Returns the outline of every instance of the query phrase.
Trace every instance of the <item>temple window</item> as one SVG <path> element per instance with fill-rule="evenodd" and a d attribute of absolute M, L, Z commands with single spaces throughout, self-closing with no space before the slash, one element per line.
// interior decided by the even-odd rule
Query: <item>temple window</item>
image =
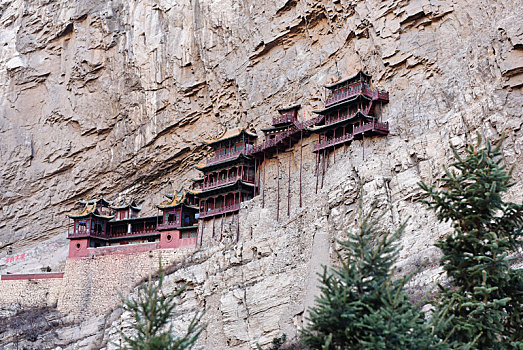
<path fill-rule="evenodd" d="M 77 224 L 76 231 L 80 233 L 86 232 L 87 230 L 87 223 L 85 222 L 77 222 Z"/>

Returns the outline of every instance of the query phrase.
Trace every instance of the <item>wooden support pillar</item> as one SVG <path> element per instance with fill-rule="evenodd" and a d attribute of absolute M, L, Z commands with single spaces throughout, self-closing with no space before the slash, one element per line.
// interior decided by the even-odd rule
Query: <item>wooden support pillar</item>
<path fill-rule="evenodd" d="M 291 159 L 293 154 L 291 150 L 289 154 L 288 169 L 288 201 L 287 206 L 288 208 L 287 213 L 289 217 L 290 215 L 290 205 L 291 187 Z M 289 144 L 291 143 L 289 137 Z"/>
<path fill-rule="evenodd" d="M 239 224 L 240 215 L 238 211 L 237 218 L 237 229 L 236 240 L 236 244 L 239 240 L 239 237 L 240 223 Z"/>
<path fill-rule="evenodd" d="M 222 214 L 221 225 L 220 238 L 219 240 L 221 241 L 223 236 L 224 222 L 224 221 L 226 217 L 225 213 Z"/>
<path fill-rule="evenodd" d="M 365 160 L 365 145 L 364 140 L 365 142 L 364 135 L 364 131 L 362 134 L 362 146 L 363 160 Z"/>
<path fill-rule="evenodd" d="M 261 178 L 261 166 L 263 165 L 259 159 L 258 164 L 258 195 L 260 194 Z"/>
<path fill-rule="evenodd" d="M 253 196 L 256 196 L 257 190 L 257 178 L 256 180 L 257 174 L 257 160 L 255 157 L 254 168 L 254 192 Z"/>
<path fill-rule="evenodd" d="M 301 130 L 300 133 L 300 164 L 299 183 L 299 203 L 300 209 L 302 206 L 302 160 L 303 140 L 303 130 Z"/>
<path fill-rule="evenodd" d="M 265 152 L 263 152 L 263 177 L 262 200 L 262 208 L 264 208 L 265 200 L 265 189 L 266 185 L 265 180 L 266 182 L 265 171 L 266 166 L 265 157 Z"/>
<path fill-rule="evenodd" d="M 212 217 L 213 222 L 212 231 L 212 236 L 214 239 L 215 233 L 215 216 Z"/>
<path fill-rule="evenodd" d="M 323 150 L 322 165 L 322 172 L 321 187 L 319 188 L 323 188 L 324 179 L 325 173 L 325 152 L 326 154 L 325 150 Z"/>
<path fill-rule="evenodd" d="M 277 154 L 276 160 L 277 162 L 277 211 L 276 220 L 279 221 L 279 213 L 280 195 L 280 188 L 279 169 L 279 151 L 278 146 L 276 146 Z"/>
<path fill-rule="evenodd" d="M 315 166 L 316 184 L 315 188 L 315 192 L 317 195 L 318 187 L 318 173 L 319 167 L 320 151 L 318 150 L 316 158 Z"/>
<path fill-rule="evenodd" d="M 205 226 L 205 222 L 204 220 L 200 221 L 202 222 L 201 228 L 200 239 L 200 248 L 202 247 L 203 239 L 203 235 Z"/>

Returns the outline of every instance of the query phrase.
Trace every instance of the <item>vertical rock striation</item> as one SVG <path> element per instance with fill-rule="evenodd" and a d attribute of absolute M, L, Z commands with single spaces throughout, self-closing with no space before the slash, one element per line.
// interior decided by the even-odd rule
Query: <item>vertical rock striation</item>
<path fill-rule="evenodd" d="M 279 107 L 301 102 L 305 119 L 324 102 L 322 85 L 364 69 L 373 75 L 374 85 L 390 91 L 390 102 L 384 109 L 384 119 L 390 121 L 391 133 L 387 138 L 365 139 L 365 160 L 361 140 L 337 150 L 325 174 L 324 187 L 315 195 L 314 159 L 311 138 L 304 143 L 304 208 L 297 207 L 297 177 L 291 178 L 291 215 L 275 222 L 276 159 L 268 161 L 265 209 L 259 197 L 245 204 L 240 215 L 240 243 L 234 242 L 237 223 L 226 220 L 222 243 L 206 227 L 199 264 L 184 267 L 170 275 L 173 285 L 181 280 L 193 283 L 195 287 L 183 302 L 183 311 L 205 306 L 210 326 L 201 341 L 208 349 L 252 349 L 255 343 L 265 344 L 282 332 L 293 335 L 302 322 L 305 308 L 313 299 L 315 274 L 320 264 L 330 261 L 341 231 L 357 223 L 357 197 L 362 185 L 365 207 L 376 198 L 386 212 L 383 224 L 393 227 L 410 217 L 398 268 L 404 272 L 422 266 L 412 286 L 420 291 L 439 275 L 438 254 L 431 244 L 449 231 L 416 201 L 421 195 L 417 181 L 437 182 L 451 157 L 449 142 L 459 148 L 480 132 L 493 139 L 506 134 L 505 161 L 515 166 L 514 175 L 519 184 L 507 195 L 511 201 L 520 201 L 523 185 L 522 127 L 523 45 L 522 8 L 512 1 L 461 0 L 369 1 L 310 1 L 112 0 L 35 1 L 0 0 L 0 257 L 28 251 L 26 261 L 9 265 L 0 259 L 0 269 L 12 272 L 48 264 L 55 270 L 63 261 L 65 245 L 65 215 L 77 200 L 99 194 L 113 199 L 119 194 L 131 194 L 143 201 L 144 216 L 163 195 L 188 183 L 197 172 L 191 167 L 207 154 L 199 141 L 236 126 L 266 127 Z M 116 310 L 105 323 L 94 317 L 83 321 L 105 332 L 94 341 L 100 348 L 114 337 L 122 319 Z M 294 147 L 291 165 L 297 174 L 298 146 Z M 92 332 L 77 339 L 87 349 Z M 280 155 L 281 167 L 286 166 L 290 152 Z M 178 318 L 186 323 L 187 314 Z"/>

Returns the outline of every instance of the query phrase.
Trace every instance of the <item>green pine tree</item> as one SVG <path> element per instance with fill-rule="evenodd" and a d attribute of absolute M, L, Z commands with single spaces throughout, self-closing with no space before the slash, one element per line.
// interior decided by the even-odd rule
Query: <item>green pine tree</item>
<path fill-rule="evenodd" d="M 424 314 L 409 302 L 409 298 L 403 287 L 412 275 L 393 281 L 393 265 L 397 259 L 399 249 L 396 242 L 404 230 L 405 224 L 393 234 L 377 230 L 376 226 L 379 219 L 371 219 L 373 210 L 363 220 L 358 231 L 349 233 L 347 241 L 341 242 L 342 252 L 338 254 L 342 266 L 329 269 L 325 268 L 321 277 L 321 294 L 316 300 L 316 305 L 310 309 L 309 325 L 301 334 L 302 342 L 311 349 L 417 349 L 443 349 L 449 347 L 434 336 L 433 330 L 425 321 Z"/>
<path fill-rule="evenodd" d="M 162 289 L 164 274 L 160 263 L 159 277 L 157 283 L 150 280 L 139 288 L 136 298 L 123 299 L 123 309 L 131 313 L 133 320 L 133 335 L 128 335 L 123 332 L 121 334 L 124 341 L 127 345 L 124 349 L 141 350 L 179 350 L 192 349 L 198 337 L 204 328 L 200 323 L 202 313 L 197 313 L 190 323 L 186 333 L 183 337 L 179 338 L 174 336 L 170 319 L 176 306 L 175 298 L 181 294 L 186 287 L 182 287 L 173 294 L 167 296 L 163 294 Z"/>
<path fill-rule="evenodd" d="M 435 211 L 440 221 L 451 221 L 455 231 L 436 244 L 443 252 L 442 263 L 452 286 L 448 289 L 443 288 L 439 304 L 444 305 L 453 300 L 449 313 L 453 318 L 450 324 L 454 329 L 450 339 L 462 343 L 470 342 L 477 338 L 473 345 L 479 349 L 501 349 L 516 348 L 523 349 L 523 280 L 522 271 L 511 269 L 509 254 L 520 246 L 523 229 L 523 206 L 503 201 L 502 196 L 514 183 L 511 182 L 511 173 L 502 162 L 500 149 L 503 140 L 499 141 L 494 148 L 489 141 L 483 147 L 479 135 L 477 146 L 466 146 L 466 156 L 463 158 L 453 149 L 456 160 L 453 164 L 454 170 L 446 172 L 443 178 L 443 188 L 439 190 L 422 183 L 420 185 L 430 198 L 424 202 Z"/>

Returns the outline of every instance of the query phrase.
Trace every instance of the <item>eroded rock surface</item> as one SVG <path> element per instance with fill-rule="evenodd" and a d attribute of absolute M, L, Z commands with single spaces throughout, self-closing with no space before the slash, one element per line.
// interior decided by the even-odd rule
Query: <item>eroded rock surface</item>
<path fill-rule="evenodd" d="M 523 185 L 522 138 L 523 34 L 521 6 L 512 1 L 421 0 L 411 1 L 251 1 L 101 1 L 97 0 L 51 1 L 0 0 L 0 172 L 0 269 L 10 272 L 62 268 L 67 247 L 65 214 L 77 200 L 101 193 L 111 199 L 122 193 L 137 196 L 151 213 L 165 192 L 172 192 L 198 173 L 191 167 L 207 154 L 199 141 L 236 126 L 268 126 L 276 108 L 300 102 L 305 119 L 324 103 L 323 85 L 363 69 L 373 75 L 374 85 L 390 91 L 390 102 L 383 111 L 392 128 L 389 137 L 357 141 L 333 154 L 317 195 L 312 138 L 304 141 L 303 162 L 303 209 L 298 206 L 299 149 L 293 148 L 291 188 L 291 214 L 287 217 L 287 192 L 281 197 L 281 221 L 276 221 L 276 159 L 267 163 L 266 205 L 263 209 L 260 196 L 245 204 L 240 216 L 240 240 L 235 242 L 237 221 L 217 222 L 214 236 L 208 223 L 199 253 L 205 258 L 200 263 L 180 269 L 168 278 L 192 282 L 195 287 L 182 303 L 181 326 L 187 322 L 190 311 L 205 306 L 209 325 L 201 344 L 209 349 L 249 349 L 284 332 L 292 336 L 301 324 L 305 309 L 313 300 L 315 271 L 334 256 L 334 239 L 356 223 L 359 187 L 363 186 L 365 206 L 377 198 L 386 212 L 383 224 L 394 228 L 409 217 L 399 267 L 403 272 L 422 267 L 412 284 L 414 290 L 425 290 L 440 274 L 438 252 L 431 244 L 451 230 L 415 201 L 421 196 L 417 181 L 437 183 L 451 158 L 450 142 L 459 149 L 478 132 L 496 140 L 503 132 L 507 138 L 504 148 L 506 163 L 515 165 L 514 177 L 520 183 L 512 188 L 506 199 L 520 202 Z M 102 323 L 97 317 L 84 320 L 98 336 L 79 331 L 83 326 L 71 326 L 61 337 L 77 339 L 62 342 L 64 348 L 98 348 L 117 338 L 116 329 L 122 321 L 117 309 Z M 25 259 L 6 264 L 5 257 L 25 253 Z M 290 152 L 280 156 L 281 168 L 286 169 Z M 281 185 L 288 186 L 287 173 L 281 172 Z"/>

